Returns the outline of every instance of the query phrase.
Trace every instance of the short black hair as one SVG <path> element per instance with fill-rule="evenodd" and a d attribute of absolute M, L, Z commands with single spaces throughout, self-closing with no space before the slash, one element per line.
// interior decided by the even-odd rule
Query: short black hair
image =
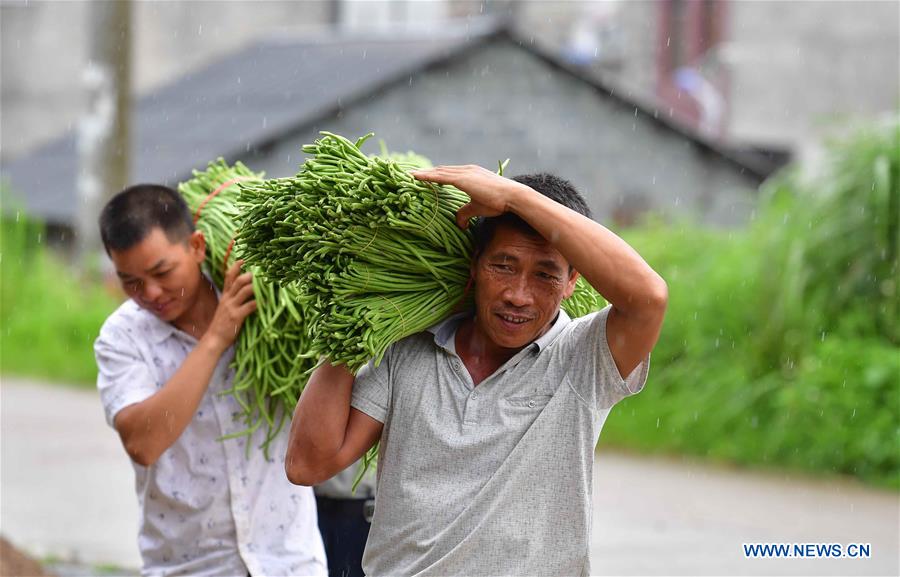
<path fill-rule="evenodd" d="M 592 213 L 584 198 L 569 181 L 554 175 L 546 173 L 538 173 L 516 176 L 511 179 L 527 186 L 556 202 L 587 217 L 592 219 Z M 479 256 L 492 240 L 499 225 L 507 225 L 532 236 L 541 236 L 538 232 L 520 217 L 513 213 L 507 212 L 495 217 L 478 217 L 472 225 L 472 229 L 475 245 L 475 257 Z"/>
<path fill-rule="evenodd" d="M 107 252 L 126 250 L 133 247 L 147 237 L 154 228 L 160 228 L 171 242 L 183 241 L 195 230 L 190 210 L 185 201 L 178 192 L 166 186 L 153 184 L 139 184 L 128 187 L 111 198 L 100 213 L 99 224 L 101 239 Z"/>

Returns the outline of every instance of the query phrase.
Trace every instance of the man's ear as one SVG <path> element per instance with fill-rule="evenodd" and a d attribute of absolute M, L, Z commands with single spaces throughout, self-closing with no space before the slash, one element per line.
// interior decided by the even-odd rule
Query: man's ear
<path fill-rule="evenodd" d="M 574 268 L 572 268 L 567 281 L 566 287 L 564 293 L 564 299 L 570 298 L 574 292 L 577 281 L 580 275 Z"/>
<path fill-rule="evenodd" d="M 481 255 L 477 250 L 473 254 L 471 258 L 470 265 L 470 282 L 473 282 L 476 277 L 477 269 L 478 265 L 478 261 Z"/>
<path fill-rule="evenodd" d="M 202 264 L 205 259 L 206 242 L 205 237 L 201 231 L 195 229 L 188 238 L 188 248 L 192 258 L 194 260 L 199 264 Z"/>

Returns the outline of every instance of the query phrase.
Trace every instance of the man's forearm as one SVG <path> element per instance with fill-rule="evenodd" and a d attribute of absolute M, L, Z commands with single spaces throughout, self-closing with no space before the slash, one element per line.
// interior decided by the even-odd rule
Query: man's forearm
<path fill-rule="evenodd" d="M 666 286 L 663 280 L 634 249 L 605 227 L 594 221 L 569 209 L 522 185 L 511 198 L 508 209 L 527 222 L 554 246 L 581 275 L 602 295 L 621 311 L 639 311 L 644 308 L 664 305 L 666 298 Z"/>
<path fill-rule="evenodd" d="M 153 464 L 178 438 L 193 419 L 224 349 L 212 339 L 201 339 L 197 346 L 189 353 L 184 362 L 160 390 L 142 402 L 123 408 L 116 417 L 115 427 L 119 432 L 126 450 L 133 460 L 145 466 Z"/>
<path fill-rule="evenodd" d="M 353 374 L 343 365 L 334 366 L 327 361 L 313 372 L 296 407 L 292 424 L 287 458 L 303 463 L 315 463 L 330 459 L 338 453 L 343 445 L 350 413 L 350 402 L 354 378 Z"/>

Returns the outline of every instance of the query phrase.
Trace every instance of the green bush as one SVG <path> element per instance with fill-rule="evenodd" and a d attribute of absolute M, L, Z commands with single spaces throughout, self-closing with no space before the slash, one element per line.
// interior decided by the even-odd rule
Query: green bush
<path fill-rule="evenodd" d="M 643 450 L 689 453 L 739 463 L 767 464 L 853 475 L 872 482 L 900 488 L 900 335 L 898 312 L 900 221 L 900 151 L 895 122 L 880 130 L 870 129 L 832 147 L 826 168 L 813 178 L 801 178 L 796 171 L 785 173 L 763 187 L 764 200 L 756 223 L 744 231 L 718 232 L 652 223 L 624 235 L 669 283 L 670 303 L 662 335 L 653 355 L 654 367 L 646 390 L 616 407 L 604 431 L 604 443 Z"/>
<path fill-rule="evenodd" d="M 95 282 L 82 282 L 63 261 L 45 246 L 46 236 L 44 226 L 19 214 L 3 218 L 0 230 L 0 328 L 0 371 L 6 375 L 21 375 L 89 386 L 95 382 L 96 374 L 92 345 L 104 320 L 117 307 L 118 299 Z"/>

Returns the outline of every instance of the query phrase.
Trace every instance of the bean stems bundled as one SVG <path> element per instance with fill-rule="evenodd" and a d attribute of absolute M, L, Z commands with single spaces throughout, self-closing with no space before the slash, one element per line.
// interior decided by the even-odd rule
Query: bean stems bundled
<path fill-rule="evenodd" d="M 455 214 L 470 198 L 456 189 L 418 181 L 407 172 L 412 164 L 381 157 L 367 157 L 359 148 L 368 135 L 355 142 L 324 131 L 320 139 L 302 149 L 310 156 L 295 177 L 252 183 L 241 187 L 242 224 L 239 236 L 245 261 L 259 267 L 267 278 L 297 285 L 306 311 L 313 352 L 348 366 L 354 373 L 372 357 L 378 363 L 389 345 L 444 318 L 465 300 L 472 241 L 470 234 L 455 226 Z"/>
<path fill-rule="evenodd" d="M 394 152 L 389 151 L 384 140 L 379 140 L 380 156 L 383 158 L 395 161 L 404 168 L 409 170 L 418 169 L 426 169 L 433 168 L 433 164 L 429 158 L 418 154 L 412 151 L 407 151 L 406 153 Z"/>
<path fill-rule="evenodd" d="M 268 428 L 262 447 L 268 456 L 268 446 L 283 427 L 287 416 L 295 405 L 315 361 L 308 355 L 309 341 L 296 287 L 265 282 L 259 272 L 251 267 L 257 311 L 245 320 L 235 345 L 235 356 L 232 366 L 235 372 L 232 388 L 228 391 L 242 407 L 248 429 L 225 437 L 251 436 L 263 423 Z M 219 290 L 223 288 L 225 271 L 231 266 L 240 250 L 235 239 L 239 214 L 237 204 L 240 186 L 261 180 L 263 175 L 252 172 L 239 161 L 231 168 L 221 158 L 209 164 L 206 171 L 194 171 L 192 179 L 179 185 L 179 190 L 194 215 L 195 225 L 205 236 L 207 248 L 205 268 Z"/>
<path fill-rule="evenodd" d="M 578 318 L 602 309 L 606 304 L 605 300 L 586 280 L 583 276 L 579 276 L 575 288 L 571 297 L 562 301 L 561 306 L 571 318 Z"/>

